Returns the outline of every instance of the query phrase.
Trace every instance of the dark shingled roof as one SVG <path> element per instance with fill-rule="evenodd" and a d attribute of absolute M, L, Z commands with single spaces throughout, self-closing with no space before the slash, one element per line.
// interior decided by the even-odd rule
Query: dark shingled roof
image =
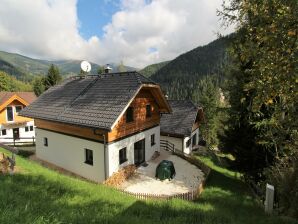
<path fill-rule="evenodd" d="M 172 114 L 163 114 L 161 118 L 161 122 L 160 126 L 162 135 L 163 134 L 169 134 L 185 136 L 190 136 L 191 134 L 192 129 L 193 125 L 195 122 L 199 108 L 194 105 L 190 100 L 168 100 L 169 103 L 172 109 Z"/>
<path fill-rule="evenodd" d="M 79 125 L 89 127 L 109 130 L 125 108 L 138 91 L 142 84 L 155 84 L 155 83 L 136 72 L 127 72 L 123 73 L 113 73 L 98 75 L 87 76 L 83 78 L 78 77 L 70 78 L 59 85 L 54 86 L 44 93 L 33 103 L 21 111 L 20 114 L 24 116 L 60 122 Z"/>

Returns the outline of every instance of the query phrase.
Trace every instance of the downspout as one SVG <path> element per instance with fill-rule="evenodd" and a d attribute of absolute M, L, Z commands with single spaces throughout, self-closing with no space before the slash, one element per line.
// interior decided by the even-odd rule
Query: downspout
<path fill-rule="evenodd" d="M 106 147 L 107 149 L 106 144 L 107 146 L 106 142 L 106 138 L 105 134 L 97 134 L 96 131 L 98 129 L 94 129 L 94 131 L 93 131 L 95 135 L 100 136 L 104 137 L 103 138 L 104 150 L 104 171 L 105 181 L 108 177 L 107 168 L 106 153 Z"/>
<path fill-rule="evenodd" d="M 105 180 L 106 180 L 108 176 L 107 172 L 107 168 L 106 153 L 106 138 L 105 134 L 101 135 L 103 136 L 104 142 L 104 168 Z"/>
<path fill-rule="evenodd" d="M 183 135 L 182 140 L 182 150 L 183 154 L 185 150 L 185 146 L 184 141 L 185 137 Z"/>

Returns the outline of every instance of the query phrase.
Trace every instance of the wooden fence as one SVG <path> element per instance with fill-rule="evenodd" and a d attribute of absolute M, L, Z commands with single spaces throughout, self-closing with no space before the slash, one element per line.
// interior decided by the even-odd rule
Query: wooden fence
<path fill-rule="evenodd" d="M 187 192 L 173 195 L 152 194 L 146 193 L 136 193 L 130 192 L 123 190 L 119 190 L 123 193 L 127 195 L 133 196 L 138 199 L 141 200 L 164 200 L 179 199 L 191 201 L 195 200 L 201 192 L 202 190 L 202 184 L 201 184 L 198 189 L 199 190 Z"/>
<path fill-rule="evenodd" d="M 3 137 L 5 138 L 0 138 L 0 141 L 1 143 L 7 145 L 11 145 L 15 146 L 21 144 L 21 145 L 24 144 L 30 144 L 35 145 L 35 137 L 23 137 L 19 138 L 7 137 Z M 3 141 L 1 142 L 1 140 L 12 140 L 10 141 Z"/>
<path fill-rule="evenodd" d="M 160 148 L 165 150 L 168 151 L 173 152 L 175 151 L 175 147 L 174 144 L 166 140 L 160 140 Z"/>

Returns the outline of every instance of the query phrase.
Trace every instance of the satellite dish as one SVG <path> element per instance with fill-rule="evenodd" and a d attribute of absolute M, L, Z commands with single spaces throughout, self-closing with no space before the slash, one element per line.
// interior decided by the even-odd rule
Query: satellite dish
<path fill-rule="evenodd" d="M 86 72 L 87 73 L 91 71 L 91 64 L 87 61 L 82 61 L 81 63 L 81 67 L 82 71 Z"/>

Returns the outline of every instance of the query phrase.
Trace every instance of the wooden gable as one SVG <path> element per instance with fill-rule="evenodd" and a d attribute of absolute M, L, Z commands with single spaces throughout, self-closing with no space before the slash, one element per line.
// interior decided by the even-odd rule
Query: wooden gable
<path fill-rule="evenodd" d="M 146 88 L 142 88 L 138 93 L 131 103 L 127 106 L 133 108 L 133 121 L 129 122 L 126 121 L 126 111 L 122 115 L 115 126 L 112 131 L 108 133 L 108 142 L 114 141 L 124 137 L 158 125 L 159 125 L 160 121 L 160 107 L 156 99 L 153 95 L 150 89 Z M 146 108 L 147 104 L 151 106 L 151 117 L 146 117 Z"/>
<path fill-rule="evenodd" d="M 196 130 L 198 127 L 199 129 L 199 127 L 201 123 L 205 123 L 205 119 L 203 109 L 201 108 L 199 108 L 196 116 L 195 123 L 193 124 L 192 131 Z"/>
<path fill-rule="evenodd" d="M 0 123 L 3 125 L 10 123 L 11 123 L 11 121 L 7 121 L 7 115 L 6 108 L 9 107 L 22 106 L 22 108 L 26 107 L 28 104 L 27 102 L 20 97 L 15 94 L 0 105 Z M 20 116 L 16 113 L 15 108 L 13 111 L 13 122 L 18 123 L 26 122 L 28 121 L 32 121 L 33 119 Z"/>

